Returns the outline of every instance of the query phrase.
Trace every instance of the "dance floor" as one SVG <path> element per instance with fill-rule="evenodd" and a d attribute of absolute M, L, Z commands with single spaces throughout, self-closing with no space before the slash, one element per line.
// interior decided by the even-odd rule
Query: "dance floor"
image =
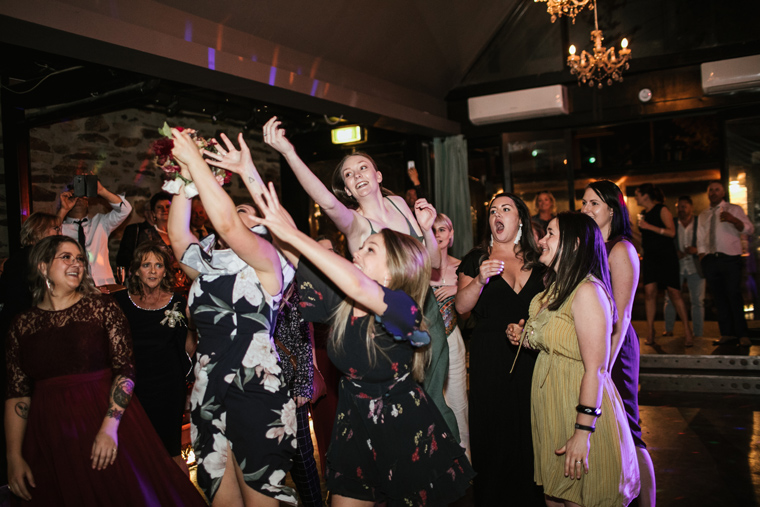
<path fill-rule="evenodd" d="M 657 482 L 657 505 L 661 507 L 743 507 L 760 506 L 760 396 L 736 394 L 667 392 L 641 390 L 640 397 L 642 428 L 655 466 Z M 705 334 L 709 336 L 696 338 L 694 348 L 684 348 L 682 328 L 677 322 L 674 337 L 662 337 L 663 322 L 656 322 L 657 342 L 653 348 L 642 344 L 641 354 L 731 355 L 760 356 L 760 322 L 750 322 L 754 334 L 753 347 L 740 347 L 736 344 L 716 346 L 711 343 L 717 335 L 717 323 L 705 322 Z M 471 491 L 468 496 L 453 504 L 457 507 L 469 507 L 473 505 Z M 0 489 L 0 507 L 9 505 L 7 487 Z M 634 325 L 640 335 L 645 328 L 645 322 L 635 320 Z M 510 505 L 509 498 L 505 496 L 504 505 Z"/>

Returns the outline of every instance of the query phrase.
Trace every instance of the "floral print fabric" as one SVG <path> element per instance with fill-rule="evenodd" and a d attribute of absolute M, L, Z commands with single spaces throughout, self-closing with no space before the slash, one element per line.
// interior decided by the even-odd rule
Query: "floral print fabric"
<path fill-rule="evenodd" d="M 208 252 L 197 243 L 189 246 L 181 261 L 201 273 L 191 287 L 188 301 L 199 335 L 195 372 L 196 380 L 191 397 L 191 437 L 198 462 L 198 483 L 211 502 L 221 482 L 228 457 L 228 443 L 243 473 L 247 485 L 266 495 L 287 503 L 296 504 L 293 489 L 284 486 L 283 482 L 296 446 L 296 405 L 289 395 L 272 337 L 281 295 L 270 295 L 263 288 L 255 271 L 231 250 L 211 250 L 213 235 L 201 242 Z M 281 257 L 284 287 L 293 279 L 293 268 Z"/>
<path fill-rule="evenodd" d="M 425 341 L 419 328 L 422 317 L 420 309 L 406 293 L 384 289 L 387 309 L 383 316 L 350 317 L 341 349 L 328 342 L 328 353 L 331 360 L 343 374 L 339 384 L 339 401 L 328 455 L 327 486 L 332 494 L 369 501 L 386 502 L 388 506 L 437 505 L 450 502 L 463 495 L 474 473 L 464 453 L 449 430 L 440 412 L 421 386 L 412 379 L 411 370 L 415 344 Z M 328 321 L 344 296 L 315 274 L 305 261 L 301 261 L 297 275 L 302 300 L 300 308 L 305 319 L 318 322 Z M 373 361 L 367 356 L 365 333 L 369 324 L 374 326 L 374 342 L 378 347 Z"/>

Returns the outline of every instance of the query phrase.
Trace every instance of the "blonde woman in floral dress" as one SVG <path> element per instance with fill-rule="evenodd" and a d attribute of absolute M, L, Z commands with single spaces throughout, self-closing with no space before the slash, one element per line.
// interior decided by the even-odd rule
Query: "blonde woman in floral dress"
<path fill-rule="evenodd" d="M 187 131 L 172 130 L 174 141 L 173 157 L 179 162 L 183 177 L 194 181 L 216 233 L 229 245 L 229 249 L 211 250 L 216 235 L 207 236 L 200 244 L 189 228 L 191 204 L 182 187 L 172 203 L 168 227 L 172 246 L 186 274 L 193 280 L 188 303 L 199 334 L 195 384 L 191 398 L 191 436 L 198 461 L 198 483 L 213 506 L 278 506 L 280 501 L 295 504 L 294 492 L 283 483 L 296 447 L 296 406 L 283 379 L 272 336 L 283 289 L 293 279 L 293 270 L 268 241 L 251 231 L 248 215 L 255 211 L 249 206 L 236 207 L 216 180 Z"/>

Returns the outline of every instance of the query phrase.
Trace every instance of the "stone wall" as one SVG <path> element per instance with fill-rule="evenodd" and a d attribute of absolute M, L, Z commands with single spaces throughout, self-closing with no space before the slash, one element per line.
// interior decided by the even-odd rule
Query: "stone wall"
<path fill-rule="evenodd" d="M 75 175 L 90 172 L 97 175 L 102 184 L 112 192 L 125 195 L 134 207 L 131 217 L 111 236 L 110 250 L 113 261 L 123 229 L 127 224 L 144 220 L 141 213 L 152 195 L 160 189 L 163 182 L 161 169 L 156 167 L 149 152 L 150 144 L 161 135 L 157 131 L 166 119 L 164 114 L 145 110 L 129 109 L 122 111 L 35 128 L 30 133 L 30 147 L 32 194 L 32 210 L 55 213 L 59 204 L 58 196 L 72 180 Z M 255 164 L 265 181 L 273 181 L 279 190 L 279 154 L 262 142 L 259 130 L 246 133 L 246 141 L 250 147 Z M 241 127 L 222 123 L 212 124 L 210 120 L 186 117 L 171 117 L 168 123 L 195 129 L 208 138 L 222 132 L 235 139 Z M 233 176 L 232 182 L 225 187 L 236 203 L 251 200 L 239 177 Z M 111 210 L 104 200 L 91 201 L 90 214 Z"/>

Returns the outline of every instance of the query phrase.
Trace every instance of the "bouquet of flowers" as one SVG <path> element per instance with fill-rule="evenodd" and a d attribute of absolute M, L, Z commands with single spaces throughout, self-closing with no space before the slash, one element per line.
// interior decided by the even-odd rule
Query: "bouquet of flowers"
<path fill-rule="evenodd" d="M 163 137 L 153 142 L 150 149 L 155 154 L 155 162 L 164 172 L 167 178 L 162 187 L 162 190 L 177 195 L 184 184 L 186 197 L 190 199 L 198 194 L 197 189 L 193 181 L 183 177 L 180 172 L 180 167 L 172 155 L 172 150 L 174 146 L 170 127 L 166 121 L 158 131 Z M 178 126 L 174 127 L 181 132 L 186 130 L 198 147 L 199 151 L 206 150 L 213 153 L 217 152 L 215 139 L 208 140 L 200 136 L 197 131 Z M 230 182 L 232 173 L 217 167 L 211 167 L 217 182 L 222 186 Z"/>

